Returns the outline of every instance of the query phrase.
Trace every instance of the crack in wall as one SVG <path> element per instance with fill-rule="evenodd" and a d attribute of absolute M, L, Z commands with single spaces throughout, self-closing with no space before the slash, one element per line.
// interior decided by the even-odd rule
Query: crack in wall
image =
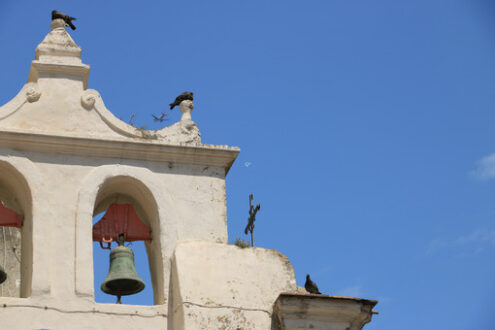
<path fill-rule="evenodd" d="M 141 314 L 136 311 L 135 313 L 129 312 L 117 312 L 103 311 L 95 309 L 89 310 L 68 310 L 56 307 L 48 306 L 42 306 L 22 304 L 11 305 L 3 304 L 3 308 L 30 308 L 46 310 L 52 310 L 63 313 L 72 314 L 76 314 L 80 313 L 85 314 L 101 314 L 123 316 L 135 316 L 145 318 L 149 318 L 162 317 L 167 318 L 167 314 L 161 313 L 157 313 L 153 315 L 147 315 Z"/>
<path fill-rule="evenodd" d="M 203 305 L 191 302 L 183 302 L 183 305 L 187 304 L 190 305 L 196 306 L 202 308 L 221 309 L 221 308 L 226 309 L 234 309 L 244 311 L 263 312 L 268 314 L 271 318 L 271 312 L 268 311 L 263 309 L 249 308 L 238 307 L 234 306 L 214 305 L 215 306 Z"/>

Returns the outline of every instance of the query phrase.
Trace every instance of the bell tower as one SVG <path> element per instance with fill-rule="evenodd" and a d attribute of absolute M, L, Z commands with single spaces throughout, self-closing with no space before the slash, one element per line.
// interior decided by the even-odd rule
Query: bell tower
<path fill-rule="evenodd" d="M 297 287 L 293 269 L 287 258 L 276 251 L 259 248 L 241 249 L 228 243 L 227 228 L 225 178 L 240 151 L 237 147 L 204 144 L 194 119 L 192 99 L 180 102 L 181 120 L 160 130 L 148 131 L 138 129 L 119 120 L 105 106 L 99 92 L 88 88 L 89 66 L 81 61 L 81 49 L 66 31 L 64 19 L 56 18 L 51 22 L 51 30 L 37 47 L 26 84 L 11 101 L 0 107 L 0 200 L 5 208 L 17 214 L 21 245 L 19 297 L 0 297 L 0 311 L 3 327 L 11 329 L 54 328 L 86 329 L 90 328 L 149 329 L 257 329 L 284 328 L 285 321 L 304 314 L 309 318 L 318 318 L 319 310 L 333 310 L 337 316 L 344 307 L 346 318 L 318 322 L 339 322 L 350 326 L 345 329 L 359 329 L 371 319 L 372 308 L 377 301 L 359 299 L 327 301 L 324 295 L 306 301 L 308 294 Z M 93 241 L 121 243 L 133 237 L 145 241 L 154 296 L 154 306 L 95 303 L 94 297 L 93 268 L 109 266 L 93 264 Z M 129 213 L 118 213 L 121 205 L 129 205 L 141 224 L 127 218 Z M 111 277 L 102 287 L 116 293 L 115 283 Z M 105 212 L 102 224 L 93 226 L 93 216 Z M 294 313 L 293 304 L 307 311 Z"/>

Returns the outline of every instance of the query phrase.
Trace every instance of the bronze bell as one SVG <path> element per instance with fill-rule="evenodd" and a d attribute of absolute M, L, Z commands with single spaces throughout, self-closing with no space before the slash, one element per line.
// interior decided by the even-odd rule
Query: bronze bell
<path fill-rule="evenodd" d="M 4 268 L 0 266 L 0 284 L 4 282 L 7 278 L 7 275 L 4 269 L 2 269 Z"/>
<path fill-rule="evenodd" d="M 101 290 L 108 294 L 114 295 L 118 297 L 117 303 L 120 303 L 120 296 L 131 295 L 140 292 L 145 288 L 145 284 L 138 275 L 134 263 L 134 255 L 131 249 L 123 245 L 123 235 L 119 235 L 119 245 L 110 252 L 110 263 L 109 272 L 106 278 L 101 285 Z"/>

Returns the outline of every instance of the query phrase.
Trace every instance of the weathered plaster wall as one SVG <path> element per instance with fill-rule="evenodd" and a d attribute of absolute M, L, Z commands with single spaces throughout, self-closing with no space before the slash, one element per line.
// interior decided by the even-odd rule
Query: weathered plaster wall
<path fill-rule="evenodd" d="M 44 298 L 0 298 L 0 323 L 2 329 L 28 330 L 37 329 L 109 329 L 135 330 L 140 329 L 146 330 L 153 329 L 167 329 L 166 307 L 162 306 L 141 306 L 106 304 L 97 304 L 81 300 L 75 301 Z"/>
<path fill-rule="evenodd" d="M 270 329 L 273 304 L 281 292 L 296 290 L 296 282 L 293 269 L 287 258 L 276 251 L 259 248 L 251 248 L 241 249 L 236 246 L 203 242 L 180 243 L 176 249 L 174 256 L 171 290 L 172 297 L 169 306 L 169 328 L 176 330 L 181 329 Z"/>
<path fill-rule="evenodd" d="M 19 228 L 11 227 L 0 227 L 0 264 L 4 270 L 8 275 L 6 280 L 0 286 L 0 296 L 9 297 L 20 297 L 21 281 L 20 265 L 21 257 L 21 231 Z"/>
<path fill-rule="evenodd" d="M 85 283 L 79 284 L 83 295 L 93 295 L 91 228 L 97 197 L 105 183 L 115 177 L 128 177 L 143 183 L 149 190 L 158 208 L 159 219 L 155 219 L 160 226 L 154 232 L 156 239 L 162 242 L 160 261 L 165 268 L 159 272 L 165 276 L 164 283 L 168 284 L 169 260 L 175 248 L 176 242 L 183 241 L 198 240 L 222 243 L 227 243 L 225 187 L 223 169 L 216 168 L 120 160 L 114 166 L 115 160 L 25 153 L 23 161 L 30 161 L 34 172 L 25 173 L 18 171 L 26 177 L 36 176 L 38 197 L 33 202 L 33 208 L 50 216 L 42 217 L 34 216 L 34 221 L 39 229 L 34 232 L 33 249 L 43 252 L 44 258 L 32 260 L 34 264 L 42 263 L 51 266 L 43 272 L 51 272 L 50 280 L 44 279 L 42 287 L 53 296 L 74 296 L 75 288 L 74 278 L 78 278 Z M 117 195 L 135 197 L 136 202 L 142 199 L 135 185 L 116 185 L 111 192 Z M 76 255 L 80 268 L 89 269 L 84 275 L 76 277 L 69 275 L 82 270 L 74 267 Z M 2 157 L 14 167 L 19 167 L 17 157 Z M 0 153 L 14 155 L 18 152 L 2 149 Z M 166 284 L 163 289 L 164 295 L 169 294 Z M 141 209 L 151 209 L 142 204 Z"/>
<path fill-rule="evenodd" d="M 108 196 L 128 196 L 138 203 L 137 210 L 147 210 L 142 218 L 146 221 L 154 221 L 151 264 L 155 275 L 153 286 L 161 291 L 155 293 L 155 299 L 161 314 L 166 315 L 171 258 L 177 242 L 196 240 L 223 243 L 227 242 L 224 170 L 220 168 L 191 166 L 175 164 L 144 162 L 120 159 L 117 166 L 114 159 L 87 158 L 33 153 L 22 153 L 7 149 L 0 149 L 0 155 L 0 160 L 14 168 L 25 178 L 30 192 L 38 197 L 32 200 L 33 218 L 32 249 L 36 252 L 32 258 L 33 276 L 33 298 L 21 304 L 66 306 L 71 305 L 77 310 L 76 306 L 93 303 L 89 309 L 102 304 L 94 304 L 92 242 L 91 235 L 93 215 L 100 202 L 104 202 Z M 115 178 L 125 178 L 138 181 L 149 190 L 150 195 L 141 194 L 136 184 L 126 184 L 125 180 L 107 190 L 108 184 Z M 15 311 L 36 315 L 40 313 L 39 309 L 15 307 Z M 153 198 L 158 212 L 149 220 L 150 208 L 147 203 Z M 137 317 L 133 324 L 144 322 L 145 317 Z M 0 304 L 10 305 L 13 301 L 0 299 Z M 139 306 L 138 311 L 146 312 L 149 307 Z M 59 318 L 71 319 L 72 315 L 65 315 Z M 25 198 L 21 193 L 15 199 Z M 14 181 L 8 187 L 16 186 Z M 23 208 L 16 209 L 23 214 Z M 159 316 L 159 320 L 163 321 L 164 316 Z M 25 239 L 32 240 L 27 234 Z"/>

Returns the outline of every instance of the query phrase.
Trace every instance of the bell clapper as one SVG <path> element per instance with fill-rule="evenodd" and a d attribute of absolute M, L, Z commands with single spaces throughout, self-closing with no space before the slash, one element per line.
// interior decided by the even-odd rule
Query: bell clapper
<path fill-rule="evenodd" d="M 118 295 L 117 298 L 116 304 L 122 304 L 121 299 L 121 295 Z"/>
<path fill-rule="evenodd" d="M 122 233 L 120 233 L 118 237 L 118 246 L 123 246 L 124 244 L 124 234 Z"/>

